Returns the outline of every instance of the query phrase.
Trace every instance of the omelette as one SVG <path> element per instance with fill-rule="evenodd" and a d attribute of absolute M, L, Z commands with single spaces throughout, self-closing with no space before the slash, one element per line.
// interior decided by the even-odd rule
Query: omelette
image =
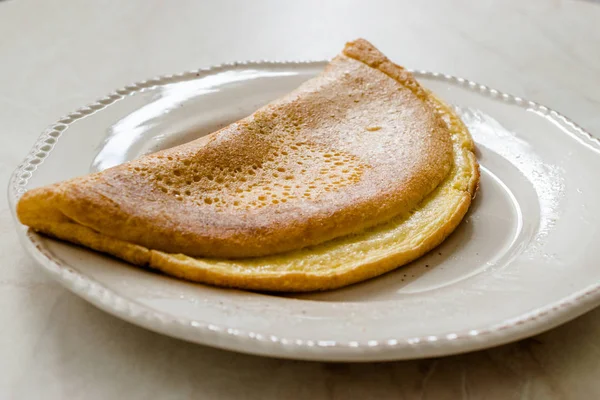
<path fill-rule="evenodd" d="M 334 58 L 321 74 L 250 115 L 218 131 L 185 144 L 140 158 L 106 170 L 27 191 L 19 201 L 16 211 L 21 222 L 37 232 L 109 254 L 136 265 L 195 282 L 253 290 L 296 292 L 334 289 L 380 275 L 416 259 L 441 243 L 459 224 L 470 205 L 478 187 L 479 171 L 471 135 L 456 114 L 443 102 L 417 82 L 410 72 L 392 62 L 368 42 L 361 39 L 346 44 L 341 54 Z"/>

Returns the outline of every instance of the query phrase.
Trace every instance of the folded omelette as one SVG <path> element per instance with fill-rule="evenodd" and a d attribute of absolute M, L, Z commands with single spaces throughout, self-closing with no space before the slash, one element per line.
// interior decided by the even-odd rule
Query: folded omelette
<path fill-rule="evenodd" d="M 374 277 L 412 261 L 441 243 L 458 225 L 471 204 L 480 176 L 470 133 L 451 109 L 418 83 L 408 71 L 390 61 L 366 40 L 347 43 L 342 53 L 333 59 L 321 74 L 245 118 L 200 139 L 99 172 L 27 191 L 16 206 L 19 221 L 38 232 L 107 253 L 136 265 L 156 269 L 173 276 L 214 285 L 266 291 L 306 291 L 332 289 Z"/>

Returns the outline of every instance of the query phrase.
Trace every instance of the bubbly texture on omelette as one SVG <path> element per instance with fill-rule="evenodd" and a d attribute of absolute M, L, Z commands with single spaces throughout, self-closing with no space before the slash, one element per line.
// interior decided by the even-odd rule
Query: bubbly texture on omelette
<path fill-rule="evenodd" d="M 418 84 L 409 72 L 394 64 L 368 42 L 359 40 L 347 44 L 342 54 L 336 57 L 320 75 L 247 117 L 205 137 L 101 172 L 29 191 L 20 200 L 17 211 L 21 221 L 37 231 L 115 255 L 135 264 L 149 266 L 179 277 L 219 285 L 261 290 L 298 291 L 335 288 L 383 273 L 417 257 L 438 244 L 454 229 L 468 208 L 478 181 L 478 170 L 469 133 L 452 111 Z"/>

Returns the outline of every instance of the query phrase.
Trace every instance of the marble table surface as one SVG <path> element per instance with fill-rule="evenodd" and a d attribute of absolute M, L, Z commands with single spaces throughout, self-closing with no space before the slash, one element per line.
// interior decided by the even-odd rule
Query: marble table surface
<path fill-rule="evenodd" d="M 135 80 L 228 61 L 252 59 L 319 59 L 333 56 L 346 40 L 365 36 L 395 60 L 411 68 L 435 70 L 461 76 L 546 104 L 570 117 L 595 134 L 600 136 L 600 3 L 593 1 L 538 0 L 528 2 L 500 0 L 466 1 L 266 1 L 161 1 L 157 0 L 101 1 L 51 0 L 0 0 L 0 186 L 6 187 L 10 171 L 19 163 L 41 130 L 65 113 Z M 377 364 L 334 364 L 286 361 L 237 354 L 186 343 L 143 330 L 101 312 L 47 278 L 19 246 L 4 195 L 0 199 L 0 399 L 146 399 L 150 398 L 263 399 L 279 398 L 360 399 L 600 399 L 600 308 L 535 338 L 489 350 L 445 358 Z"/>

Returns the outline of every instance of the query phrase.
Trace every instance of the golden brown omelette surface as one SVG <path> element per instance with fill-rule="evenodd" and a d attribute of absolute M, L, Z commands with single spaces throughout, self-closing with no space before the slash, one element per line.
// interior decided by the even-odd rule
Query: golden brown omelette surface
<path fill-rule="evenodd" d="M 346 279 L 316 280 L 311 284 L 292 275 L 269 280 L 270 284 L 249 284 L 248 276 L 268 271 L 261 262 L 273 263 L 273 257 L 289 265 L 304 265 L 304 260 L 288 261 L 297 253 L 309 261 L 311 249 L 323 248 L 326 253 L 345 236 L 356 238 L 391 221 L 398 222 L 425 204 L 458 174 L 467 174 L 464 194 L 468 195 L 468 203 L 460 202 L 459 212 L 431 232 L 434 237 L 426 247 L 439 243 L 458 223 L 468 208 L 478 180 L 477 164 L 472 153 L 472 142 L 467 130 L 447 107 L 421 87 L 407 70 L 392 63 L 368 42 L 359 40 L 347 44 L 342 54 L 336 57 L 319 76 L 308 81 L 288 95 L 269 104 L 248 117 L 206 137 L 97 173 L 29 191 L 21 198 L 17 210 L 21 222 L 40 232 L 106 252 L 140 265 L 149 265 L 176 276 L 223 285 L 271 290 L 309 290 L 341 286 L 391 269 L 390 259 L 404 263 L 409 257 L 388 257 L 386 264 Z M 191 275 L 181 260 L 203 265 L 199 270 L 229 268 L 229 278 L 209 279 L 204 275 Z M 468 174 L 459 171 L 458 164 L 464 165 Z"/>
<path fill-rule="evenodd" d="M 445 178 L 452 164 L 452 151 L 449 133 L 425 98 L 412 88 L 414 79 L 406 73 L 400 81 L 391 77 L 383 70 L 367 65 L 378 52 L 365 41 L 348 44 L 343 54 L 335 58 L 321 75 L 307 82 L 288 95 L 262 108 L 250 116 L 204 138 L 133 161 L 103 172 L 31 191 L 24 196 L 20 209 L 43 193 L 53 192 L 51 205 L 70 219 L 111 237 L 168 252 L 199 256 L 233 258 L 274 254 L 316 244 L 372 226 L 413 208 Z M 393 66 L 392 72 L 402 69 Z"/>

